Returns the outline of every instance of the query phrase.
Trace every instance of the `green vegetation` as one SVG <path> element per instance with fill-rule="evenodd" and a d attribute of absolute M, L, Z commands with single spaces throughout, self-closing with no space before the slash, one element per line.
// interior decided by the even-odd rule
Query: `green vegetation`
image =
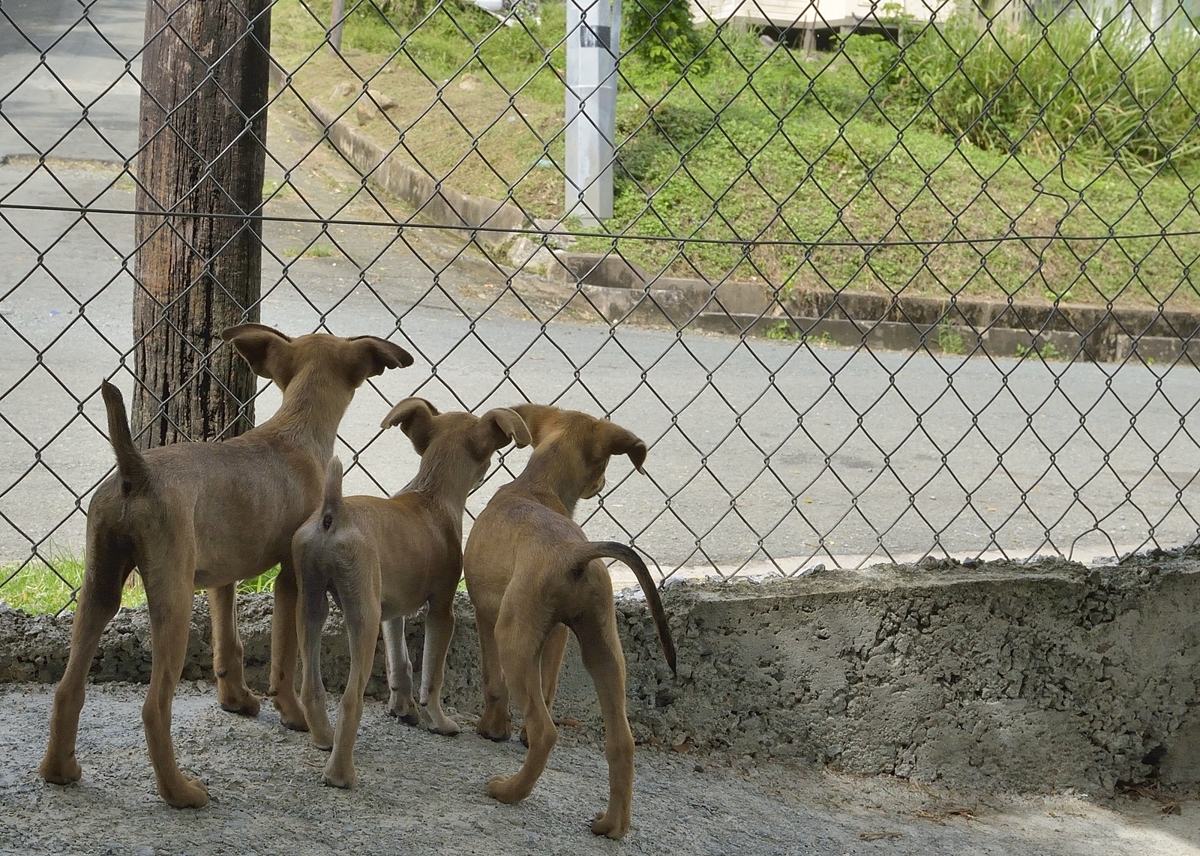
<path fill-rule="evenodd" d="M 69 553 L 51 552 L 46 562 L 36 557 L 21 564 L 0 567 L 0 601 L 31 614 L 57 612 L 69 604 L 82 581 L 84 568 L 82 557 Z M 145 597 L 139 580 L 134 577 L 134 584 L 123 591 L 122 606 L 134 606 L 144 603 Z"/>
<path fill-rule="evenodd" d="M 687 63 L 687 51 L 633 51 L 622 59 L 617 122 L 618 154 L 614 218 L 606 226 L 622 254 L 655 274 L 757 277 L 775 287 L 991 296 L 1046 301 L 1200 305 L 1188 268 L 1200 254 L 1200 217 L 1193 190 L 1200 181 L 1200 138 L 1193 105 L 1200 104 L 1200 64 L 1190 26 L 1161 32 L 1149 48 L 1139 34 L 1114 25 L 1097 31 L 1079 16 L 1063 15 L 1052 21 L 1015 25 L 956 17 L 939 28 L 906 26 L 903 45 L 874 36 L 855 36 L 813 59 L 732 28 L 698 30 L 704 61 Z M 322 100 L 341 79 L 403 94 L 396 109 L 362 128 L 379 143 L 461 190 L 515 200 L 537 217 L 561 214 L 562 190 L 561 163 L 565 11 L 560 3 L 545 2 L 540 18 L 509 28 L 469 5 L 395 4 L 386 17 L 367 5 L 357 7 L 346 28 L 343 59 L 321 47 L 329 5 L 284 0 L 275 8 L 274 48 L 302 91 Z M 611 250 L 611 237 L 583 239 L 582 249 Z M 659 29 L 659 47 L 688 35 Z M 352 116 L 353 94 L 333 103 Z M 675 5 L 653 0 L 660 7 L 667 21 Z"/>
<path fill-rule="evenodd" d="M 690 4 L 685 0 L 636 0 L 623 7 L 623 49 L 655 66 L 664 67 L 677 74 L 694 61 L 703 61 L 702 44 L 699 34 L 692 22 Z"/>
<path fill-rule="evenodd" d="M 961 355 L 964 351 L 964 343 L 962 335 L 955 330 L 949 317 L 944 317 L 938 325 L 937 334 L 937 342 L 941 352 L 952 355 Z"/>
<path fill-rule="evenodd" d="M 36 558 L 24 563 L 0 567 L 0 601 L 30 614 L 55 613 L 73 606 L 73 599 L 83 579 L 84 565 L 82 557 L 69 553 L 51 553 L 46 561 Z M 271 592 L 279 569 L 277 565 L 260 576 L 240 582 L 237 590 L 242 593 Z M 122 607 L 138 607 L 146 602 L 145 592 L 137 573 L 130 576 L 122 596 Z"/>
<path fill-rule="evenodd" d="M 1051 342 L 1047 341 L 1039 344 L 1035 343 L 1032 348 L 1021 345 L 1016 345 L 1016 357 L 1021 358 L 1028 356 L 1035 357 L 1044 361 L 1049 360 L 1065 360 L 1067 357 Z"/>
<path fill-rule="evenodd" d="M 786 321 L 779 321 L 766 329 L 764 334 L 766 338 L 779 341 L 799 341 L 802 335 L 793 325 Z"/>

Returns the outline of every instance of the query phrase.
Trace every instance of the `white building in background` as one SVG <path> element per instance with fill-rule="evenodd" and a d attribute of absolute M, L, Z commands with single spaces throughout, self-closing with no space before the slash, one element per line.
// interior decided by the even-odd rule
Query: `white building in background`
<path fill-rule="evenodd" d="M 700 24 L 710 22 L 721 23 L 732 21 L 756 28 L 781 41 L 797 43 L 810 34 L 826 39 L 833 34 L 845 35 L 857 31 L 877 32 L 898 30 L 901 18 L 921 25 L 932 20 L 945 21 L 954 9 L 954 0 L 889 0 L 882 2 L 867 0 L 691 0 L 694 21 Z"/>

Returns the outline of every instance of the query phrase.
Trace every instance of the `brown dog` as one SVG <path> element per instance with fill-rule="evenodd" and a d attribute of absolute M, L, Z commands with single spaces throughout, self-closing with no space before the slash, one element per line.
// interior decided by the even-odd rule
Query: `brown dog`
<path fill-rule="evenodd" d="M 512 483 L 500 488 L 474 523 L 464 555 L 464 574 L 477 619 L 486 705 L 476 731 L 493 740 L 509 739 L 509 691 L 523 712 L 528 751 L 521 770 L 511 777 L 498 776 L 488 781 L 487 794 L 505 803 L 516 803 L 530 794 L 558 737 L 550 713 L 569 628 L 576 636 L 599 697 L 604 720 L 610 783 L 609 808 L 595 817 L 591 831 L 618 839 L 629 828 L 632 796 L 634 742 L 625 711 L 625 663 L 617 631 L 612 584 L 602 558 L 617 558 L 632 568 L 642 587 L 670 668 L 675 671 L 675 651 L 657 589 L 641 558 L 629 547 L 617 542 L 589 542 L 572 517 L 577 499 L 594 497 L 604 486 L 609 456 L 626 453 L 640 473 L 647 453 L 645 444 L 628 430 L 586 414 L 526 403 L 513 408 L 530 428 L 534 450 L 523 472 Z"/>
<path fill-rule="evenodd" d="M 356 783 L 353 752 L 382 617 L 387 657 L 391 712 L 410 724 L 426 723 L 437 734 L 457 734 L 460 726 L 442 711 L 441 696 L 445 661 L 454 627 L 453 603 L 462 568 L 462 517 L 468 495 L 484 478 L 494 452 L 513 442 L 522 447 L 531 443 L 530 432 L 512 409 L 493 409 L 480 418 L 461 412 L 441 414 L 424 399 L 410 398 L 398 403 L 381 423 L 384 428 L 399 425 L 422 458 L 418 473 L 406 488 L 389 499 L 366 496 L 342 497 L 342 465 L 335 457 L 329 467 L 323 504 L 296 533 L 292 543 L 302 609 L 298 630 L 302 663 L 302 700 L 314 745 L 334 750 L 323 772 L 324 783 L 349 789 Z M 328 612 L 328 590 L 342 608 L 350 641 L 351 672 L 341 703 L 336 733 L 330 728 L 320 667 L 321 630 Z M 419 707 L 413 699 L 412 668 L 404 632 L 405 617 L 428 603 Z"/>
<path fill-rule="evenodd" d="M 122 585 L 136 566 L 145 586 L 151 625 L 154 664 L 142 718 L 160 796 L 173 807 L 200 807 L 209 801 L 206 786 L 178 769 L 170 733 L 172 697 L 184 663 L 194 590 L 208 589 L 219 703 L 227 710 L 256 716 L 260 704 L 244 682 L 242 646 L 235 625 L 235 583 L 279 565 L 272 632 L 271 690 L 285 725 L 302 729 L 306 724 L 294 690 L 296 652 L 296 585 L 291 562 L 291 536 L 321 501 L 323 478 L 341 418 L 362 381 L 387 369 L 412 365 L 412 356 L 395 344 L 370 336 L 346 339 L 320 334 L 291 338 L 260 324 L 241 324 L 222 333 L 259 375 L 272 380 L 284 391 L 280 408 L 268 422 L 238 437 L 218 443 L 181 443 L 140 453 L 134 446 L 120 392 L 107 382 L 102 388 L 118 472 L 99 486 L 88 508 L 86 566 L 77 606 L 67 667 L 55 694 L 49 741 L 39 774 L 50 783 L 67 784 L 82 776 L 74 749 L 87 676 L 103 630 L 120 605 Z"/>

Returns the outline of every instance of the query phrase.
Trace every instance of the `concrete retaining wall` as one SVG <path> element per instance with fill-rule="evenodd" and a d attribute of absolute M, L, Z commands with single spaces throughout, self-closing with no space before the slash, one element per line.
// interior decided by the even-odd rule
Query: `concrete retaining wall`
<path fill-rule="evenodd" d="M 1040 791 L 1075 788 L 1093 793 L 1110 792 L 1118 781 L 1200 780 L 1200 562 L 1194 556 L 1141 557 L 1119 567 L 1093 569 L 1054 559 L 1031 566 L 997 561 L 969 569 L 950 562 L 816 573 L 795 580 L 669 585 L 663 595 L 678 643 L 679 677 L 673 678 L 662 659 L 641 599 L 619 597 L 618 612 L 629 669 L 628 708 L 635 733 L 642 741 L 802 762 L 863 774 L 887 774 L 960 786 Z M 0 606 L 0 681 L 54 681 L 63 672 L 71 618 L 32 617 Z M 147 681 L 150 667 L 148 625 L 144 611 L 122 611 L 109 628 L 93 670 L 94 679 Z M 449 665 L 447 701 L 462 714 L 477 714 L 481 707 L 477 647 L 470 607 L 463 597 Z M 241 623 L 251 686 L 265 689 L 269 656 L 269 598 L 242 598 Z M 555 711 L 598 731 L 600 719 L 593 692 L 572 642 Z M 206 606 L 198 596 L 185 679 L 211 679 Z M 325 638 L 324 670 L 331 689 L 341 689 L 349 666 L 341 627 L 332 620 Z M 381 657 L 370 692 L 386 698 Z M 412 622 L 410 640 L 419 665 L 419 619 Z"/>

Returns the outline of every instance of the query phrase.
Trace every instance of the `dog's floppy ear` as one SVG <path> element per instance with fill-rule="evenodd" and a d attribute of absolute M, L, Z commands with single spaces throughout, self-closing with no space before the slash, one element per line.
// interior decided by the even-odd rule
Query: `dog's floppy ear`
<path fill-rule="evenodd" d="M 647 448 L 644 442 L 630 431 L 610 422 L 604 422 L 608 427 L 608 455 L 615 455 L 627 454 L 637 471 L 644 474 L 643 465 L 647 455 Z"/>
<path fill-rule="evenodd" d="M 555 415 L 560 412 L 558 408 L 552 406 L 529 403 L 523 403 L 510 408 L 518 414 L 527 427 L 531 437 L 531 444 L 536 448 L 544 438 Z"/>
<path fill-rule="evenodd" d="M 532 435 L 523 419 L 515 410 L 506 408 L 495 408 L 485 413 L 472 431 L 477 439 L 477 451 L 482 453 L 481 457 L 489 455 L 512 442 L 518 447 L 526 447 L 532 443 Z"/>
<path fill-rule="evenodd" d="M 292 376 L 292 339 L 274 328 L 256 323 L 246 323 L 224 329 L 221 333 L 222 339 L 231 344 L 249 364 L 256 375 L 272 380 L 282 387 L 286 387 Z"/>
<path fill-rule="evenodd" d="M 399 425 L 401 429 L 409 438 L 418 454 L 424 454 L 432 437 L 433 417 L 439 415 L 437 409 L 428 401 L 413 396 L 400 401 L 385 417 L 380 426 L 385 429 Z"/>
<path fill-rule="evenodd" d="M 352 350 L 351 374 L 355 384 L 360 383 L 367 378 L 382 374 L 385 370 L 406 367 L 413 364 L 414 358 L 405 350 L 392 342 L 373 336 L 357 336 L 349 339 Z"/>

